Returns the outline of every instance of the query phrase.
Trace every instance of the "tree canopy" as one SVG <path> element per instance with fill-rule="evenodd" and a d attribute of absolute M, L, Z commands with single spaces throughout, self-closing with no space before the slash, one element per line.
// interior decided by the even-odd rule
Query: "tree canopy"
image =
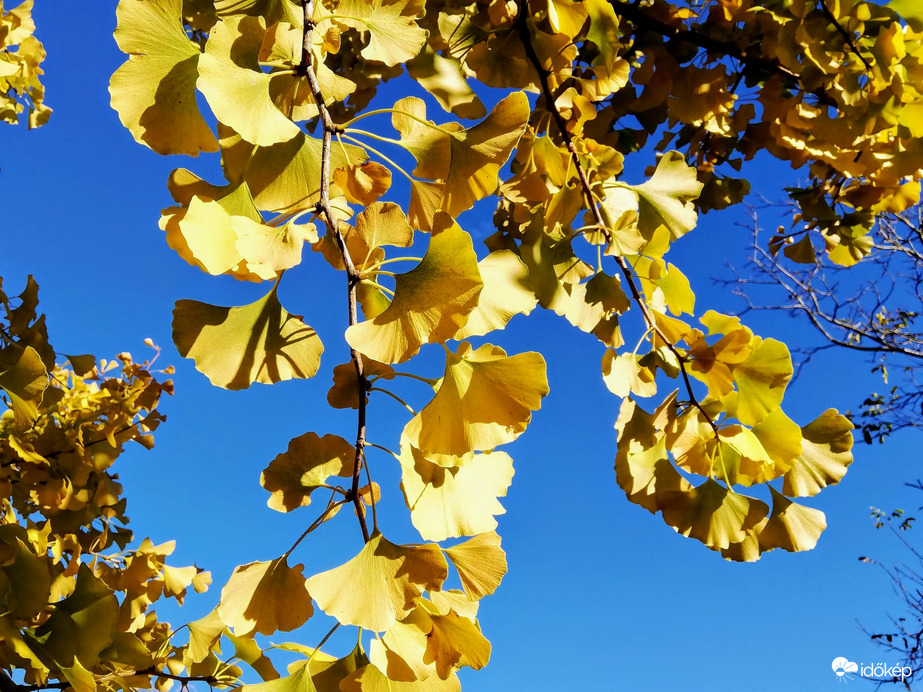
<path fill-rule="evenodd" d="M 323 358 L 336 361 L 327 405 L 356 412 L 353 436 L 307 428 L 267 465 L 260 478 L 272 510 L 305 514 L 304 532 L 275 560 L 241 564 L 222 588 L 213 613 L 177 629 L 157 620 L 153 602 L 207 587 L 207 572 L 168 564 L 171 545 L 130 547 L 121 491 L 110 467 L 128 440 L 150 446 L 159 396 L 171 387 L 126 355 L 115 365 L 86 356 L 56 357 L 39 316 L 34 281 L 16 298 L 4 296 L 0 382 L 10 407 L 0 420 L 0 485 L 5 492 L 0 530 L 1 663 L 4 689 L 121 689 L 199 682 L 277 692 L 292 690 L 454 690 L 460 667 L 482 668 L 491 654 L 477 617 L 478 602 L 498 589 L 507 567 L 496 520 L 513 477 L 513 459 L 500 448 L 523 434 L 549 392 L 543 355 L 511 352 L 492 342 L 511 319 L 542 307 L 599 339 L 602 380 L 621 401 L 615 479 L 629 499 L 726 559 L 752 562 L 769 550 L 810 551 L 827 525 L 823 513 L 802 502 L 841 480 L 851 462 L 852 424 L 831 407 L 797 424 L 781 408 L 793 367 L 786 344 L 756 334 L 736 317 L 700 307 L 682 269 L 666 258 L 675 240 L 694 230 L 700 214 L 741 202 L 757 155 L 781 158 L 810 177 L 789 194 L 798 206 L 797 230 L 778 233 L 767 250 L 793 260 L 853 265 L 869 253 L 876 214 L 903 212 L 919 201 L 923 16 L 911 3 L 791 2 L 624 3 L 617 0 L 497 0 L 465 3 L 422 0 L 119 0 L 114 40 L 127 59 L 110 80 L 111 105 L 136 141 L 161 155 L 219 155 L 223 181 L 177 167 L 166 182 L 174 203 L 160 217 L 167 244 L 204 273 L 254 283 L 251 303 L 225 306 L 181 298 L 173 313 L 173 341 L 214 386 L 232 390 L 315 376 Z M 27 110 L 32 127 L 47 120 L 38 65 L 43 54 L 26 3 L 2 15 L 0 65 L 6 121 Z M 357 522 L 355 558 L 315 575 L 291 556 L 317 527 L 329 521 Z M 384 489 L 373 478 L 375 463 L 399 466 L 402 494 L 422 543 L 391 543 L 375 511 Z M 267 643 L 265 637 L 298 629 L 320 611 L 360 633 L 355 649 L 329 653 L 322 642 Z M 284 307 L 278 289 L 287 277 L 322 263 L 342 272 L 344 291 Z M 341 305 L 344 340 L 311 327 L 310 313 L 317 300 Z M 393 397 L 408 411 L 402 426 L 369 436 L 377 402 Z M 477 249 L 462 214 L 493 203 L 496 232 Z M 382 103 L 381 84 L 406 73 L 421 93 Z M 643 183 L 623 179 L 628 156 L 652 161 Z M 410 398 L 396 385 L 401 379 L 423 381 Z M 433 373 L 421 353 L 445 362 Z"/>

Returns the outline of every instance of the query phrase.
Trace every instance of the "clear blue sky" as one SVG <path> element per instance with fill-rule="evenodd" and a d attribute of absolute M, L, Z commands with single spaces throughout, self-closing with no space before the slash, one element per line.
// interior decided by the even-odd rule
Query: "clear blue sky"
<path fill-rule="evenodd" d="M 892 538 L 873 529 L 868 506 L 917 508 L 923 496 L 901 485 L 921 475 L 914 434 L 897 436 L 884 446 L 856 446 L 856 461 L 840 486 L 824 491 L 813 505 L 826 512 L 829 526 L 815 551 L 804 554 L 771 553 L 755 564 L 731 564 L 627 501 L 614 479 L 616 399 L 602 385 L 599 369 L 602 346 L 552 314 L 537 312 L 529 319 L 519 318 L 495 340 L 509 351 L 539 350 L 548 359 L 551 393 L 521 440 L 505 448 L 515 459 L 516 474 L 499 527 L 511 569 L 497 595 L 483 601 L 480 622 L 493 647 L 492 662 L 481 672 L 463 674 L 464 689 L 479 692 L 567 690 L 643 692 L 801 692 L 840 689 L 829 663 L 839 655 L 858 662 L 895 662 L 866 639 L 855 621 L 880 629 L 901 608 L 880 568 L 858 562 L 860 554 L 892 561 L 906 557 Z M 346 360 L 343 305 L 329 312 L 321 299 L 342 293 L 342 278 L 309 253 L 308 266 L 282 285 L 283 303 L 324 335 L 327 349 L 317 378 L 234 393 L 216 389 L 175 352 L 170 336 L 171 310 L 176 299 L 189 298 L 228 305 L 252 302 L 264 288 L 208 276 L 189 266 L 167 247 L 157 223 L 160 209 L 172 203 L 164 185 L 170 169 L 184 166 L 217 180 L 217 160 L 165 159 L 134 143 L 108 105 L 107 78 L 123 59 L 112 40 L 114 1 L 75 4 L 39 1 L 35 16 L 46 50 L 47 103 L 56 109 L 48 125 L 36 131 L 0 126 L 0 272 L 7 292 L 18 292 L 29 272 L 37 277 L 53 343 L 60 353 L 90 352 L 106 358 L 126 349 L 141 359 L 146 336 L 163 347 L 162 364 L 175 364 L 176 396 L 162 405 L 170 420 L 159 430 L 154 451 L 133 450 L 118 462 L 135 534 L 158 542 L 177 539 L 174 565 L 196 563 L 214 572 L 215 584 L 207 595 L 191 596 L 183 613 L 168 613 L 174 623 L 198 618 L 215 605 L 221 585 L 236 564 L 272 559 L 287 549 L 310 517 L 299 512 L 284 516 L 267 509 L 258 474 L 292 437 L 309 430 L 352 436 L 355 414 L 329 411 L 325 400 L 333 366 Z M 741 304 L 711 282 L 729 260 L 741 265 L 750 237 L 727 215 L 712 214 L 675 247 L 670 259 L 689 275 L 698 294 L 698 309 L 738 310 Z M 859 356 L 827 352 L 791 387 L 786 411 L 803 425 L 831 405 L 845 411 L 878 385 Z M 361 539 L 355 524 L 346 516 L 317 532 L 295 555 L 310 575 L 341 563 L 358 551 Z M 379 457 L 374 472 L 384 491 L 382 526 L 391 541 L 414 541 L 393 465 Z M 814 335 L 782 314 L 760 314 L 747 321 L 758 333 L 795 343 Z M 394 444 L 397 404 L 373 399 L 371 436 Z M 752 186 L 772 198 L 793 174 L 782 166 L 766 165 Z M 309 623 L 303 635 L 274 636 L 315 645 L 327 626 Z M 465 218 L 476 239 L 489 234 L 490 214 Z"/>

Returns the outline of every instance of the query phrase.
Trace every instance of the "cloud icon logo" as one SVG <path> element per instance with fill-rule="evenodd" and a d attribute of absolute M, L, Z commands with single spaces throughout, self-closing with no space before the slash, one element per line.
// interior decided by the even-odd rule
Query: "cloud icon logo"
<path fill-rule="evenodd" d="M 836 676 L 840 678 L 848 677 L 847 673 L 854 673 L 858 672 L 858 664 L 850 661 L 844 657 L 838 657 L 832 661 L 832 668 Z"/>

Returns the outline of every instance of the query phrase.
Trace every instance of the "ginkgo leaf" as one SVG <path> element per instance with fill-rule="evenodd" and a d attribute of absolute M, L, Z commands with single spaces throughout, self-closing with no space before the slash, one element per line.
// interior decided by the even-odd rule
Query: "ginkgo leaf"
<path fill-rule="evenodd" d="M 258 60 L 265 31 L 261 18 L 251 17 L 227 16 L 211 30 L 204 54 L 199 58 L 197 87 L 205 96 L 216 117 L 223 123 L 236 131 L 247 142 L 263 147 L 290 140 L 300 133 L 300 129 L 277 108 L 270 96 L 271 75 L 261 71 Z"/>
<path fill-rule="evenodd" d="M 762 501 L 733 492 L 709 478 L 705 483 L 689 490 L 664 493 L 659 503 L 664 521 L 682 535 L 697 539 L 712 549 L 723 549 L 746 538 L 747 530 L 753 527 L 768 514 L 769 508 Z"/>
<path fill-rule="evenodd" d="M 439 102 L 442 107 L 460 117 L 471 119 L 483 117 L 486 113 L 486 108 L 467 83 L 459 61 L 439 54 L 427 44 L 421 53 L 407 64 L 408 74 Z"/>
<path fill-rule="evenodd" d="M 266 147 L 256 147 L 228 128 L 219 126 L 223 170 L 228 180 L 242 180 L 247 183 L 258 208 L 263 211 L 284 212 L 307 209 L 313 207 L 319 199 L 322 140 L 299 133 L 290 140 Z M 364 149 L 344 143 L 330 149 L 330 170 L 364 162 L 368 157 Z M 332 194 L 339 194 L 334 187 Z"/>
<path fill-rule="evenodd" d="M 312 679 L 309 666 L 305 665 L 298 668 L 294 672 L 287 676 L 257 684 L 247 685 L 243 685 L 240 689 L 249 692 L 317 692 L 316 688 Z"/>
<path fill-rule="evenodd" d="M 468 315 L 475 306 L 482 285 L 470 236 L 453 222 L 433 236 L 422 262 L 409 272 L 397 276 L 394 299 L 384 312 L 371 319 L 347 328 L 346 339 L 352 347 L 373 359 L 385 363 L 400 363 L 415 355 L 423 344 L 444 341 L 451 337 L 465 321 Z"/>
<path fill-rule="evenodd" d="M 829 409 L 812 422 L 801 428 L 802 437 L 801 454 L 793 461 L 791 469 L 785 474 L 782 493 L 791 497 L 801 497 L 817 495 L 824 487 L 836 484 L 842 479 L 853 459 L 851 449 L 853 444 L 852 423 L 833 409 Z"/>
<path fill-rule="evenodd" d="M 824 512 L 795 503 L 769 486 L 772 495 L 773 505 L 772 513 L 768 521 L 758 534 L 760 545 L 769 548 L 779 548 L 791 552 L 805 551 L 813 549 L 827 525 Z"/>
<path fill-rule="evenodd" d="M 685 492 L 692 486 L 678 473 L 668 457 L 664 434 L 656 429 L 653 417 L 634 402 L 629 396 L 623 401 L 615 427 L 618 432 L 618 450 L 615 462 L 616 477 L 618 484 L 625 492 L 629 500 L 653 513 L 657 513 L 662 498 L 674 492 Z"/>
<path fill-rule="evenodd" d="M 39 613 L 49 601 L 51 581 L 47 567 L 43 559 L 33 553 L 28 542 L 28 535 L 24 529 L 14 523 L 0 527 L 0 551 L 4 559 L 0 567 L 0 599 L 5 603 L 4 610 L 18 620 L 29 620 Z"/>
<path fill-rule="evenodd" d="M 490 643 L 471 620 L 451 611 L 448 615 L 430 615 L 431 629 L 427 635 L 427 646 L 423 659 L 424 663 L 435 662 L 438 677 L 446 680 L 457 667 L 468 666 L 476 670 L 481 669 L 489 660 L 491 649 Z"/>
<path fill-rule="evenodd" d="M 250 305 L 228 308 L 187 300 L 178 301 L 174 310 L 173 337 L 181 356 L 194 359 L 198 370 L 204 373 L 215 386 L 234 390 L 247 388 L 254 382 L 269 384 L 289 379 L 313 377 L 319 367 L 323 346 L 313 329 L 283 309 L 273 288 L 267 295 Z"/>
<path fill-rule="evenodd" d="M 228 632 L 226 636 L 234 646 L 234 657 L 254 669 L 264 681 L 275 680 L 281 678 L 271 660 L 255 640 L 247 636 L 237 636 Z"/>
<path fill-rule="evenodd" d="M 189 642 L 184 652 L 184 661 L 187 665 L 204 661 L 213 650 L 217 649 L 217 645 L 227 626 L 221 618 L 216 608 L 205 617 L 188 624 L 189 636 Z"/>
<path fill-rule="evenodd" d="M 645 182 L 639 185 L 620 185 L 634 192 L 638 199 L 637 206 L 639 217 L 638 225 L 644 237 L 650 237 L 659 225 L 663 225 L 667 228 L 672 238 L 678 238 L 694 228 L 697 222 L 697 216 L 692 201 L 698 197 L 704 185 L 697 181 L 695 169 L 686 164 L 682 154 L 676 150 L 664 154 L 658 162 L 654 174 Z"/>
<path fill-rule="evenodd" d="M 38 352 L 30 346 L 26 346 L 14 363 L 0 373 L 0 387 L 9 397 L 14 416 L 14 425 L 21 430 L 28 430 L 38 418 L 39 413 L 38 408 L 43 398 L 43 394 L 48 386 L 48 374 Z"/>
<path fill-rule="evenodd" d="M 302 565 L 288 566 L 286 558 L 282 557 L 270 562 L 256 562 L 237 567 L 221 592 L 221 599 L 217 611 L 223 622 L 239 636 L 255 632 L 268 635 L 280 630 L 290 631 L 299 627 L 309 619 L 314 611 L 302 572 Z"/>
<path fill-rule="evenodd" d="M 465 594 L 469 600 L 476 601 L 495 592 L 507 571 L 506 555 L 502 549 L 500 536 L 493 530 L 476 536 L 464 542 L 444 550 L 458 572 Z"/>
<path fill-rule="evenodd" d="M 211 152 L 219 150 L 214 136 L 197 108 L 195 93 L 200 51 L 185 33 L 182 20 L 182 0 L 120 0 L 116 10 L 118 24 L 114 35 L 119 48 L 130 57 L 113 75 L 110 82 L 112 106 L 118 113 L 121 121 L 137 141 L 164 155 L 177 153 L 197 156 L 200 151 Z"/>
<path fill-rule="evenodd" d="M 407 682 L 394 681 L 385 676 L 374 664 L 369 664 L 344 679 L 340 684 L 340 692 L 461 692 L 461 686 L 457 676 L 453 674 L 444 680 L 435 675 L 421 681 Z"/>
<path fill-rule="evenodd" d="M 352 477 L 356 451 L 351 444 L 341 437 L 329 434 L 320 437 L 315 433 L 309 432 L 291 440 L 286 452 L 277 456 L 261 474 L 260 484 L 272 494 L 267 503 L 269 507 L 281 512 L 287 512 L 310 504 L 312 491 L 327 483 L 329 476 Z"/>
<path fill-rule="evenodd" d="M 780 407 L 786 386 L 793 373 L 792 361 L 787 346 L 776 340 L 753 337 L 750 354 L 746 360 L 733 368 L 733 376 L 738 388 L 737 418 L 746 425 L 757 425 L 772 411 Z"/>
<path fill-rule="evenodd" d="M 334 384 L 328 392 L 327 399 L 329 404 L 335 408 L 359 408 L 359 384 L 355 364 L 351 361 L 337 366 L 333 369 L 333 378 Z M 366 379 L 377 378 L 389 380 L 394 378 L 395 374 L 391 366 L 379 363 L 368 358 L 363 358 L 363 375 Z"/>
<path fill-rule="evenodd" d="M 645 397 L 653 396 L 656 392 L 655 373 L 639 363 L 640 357 L 632 353 L 625 353 L 617 355 L 615 350 L 607 349 L 604 354 L 602 362 L 602 372 L 604 382 L 609 390 L 615 395 L 623 398 L 632 393 L 638 396 Z"/>
<path fill-rule="evenodd" d="M 426 124 L 425 105 L 418 99 L 410 97 L 396 103 L 392 123 L 401 134 L 401 144 L 418 160 L 414 175 L 433 180 L 444 181 L 444 186 L 431 189 L 432 195 L 423 194 L 426 189 L 414 187 L 417 193 L 416 205 L 419 211 L 414 211 L 414 199 L 411 200 L 411 218 L 417 215 L 429 218 L 435 209 L 441 209 L 453 217 L 470 208 L 476 201 L 494 193 L 498 184 L 498 173 L 525 129 L 529 114 L 528 100 L 523 92 L 516 92 L 501 100 L 484 120 L 469 129 L 463 129 L 456 125 L 437 126 L 433 123 Z M 441 199 L 434 199 L 438 192 L 442 192 Z"/>
<path fill-rule="evenodd" d="M 427 34 L 425 30 L 418 26 L 413 15 L 407 10 L 416 6 L 408 0 L 339 0 L 334 13 L 336 22 L 369 34 L 368 45 L 361 50 L 362 56 L 369 60 L 378 61 L 390 66 L 405 62 L 417 55 L 425 43 Z"/>
<path fill-rule="evenodd" d="M 358 669 L 369 664 L 369 659 L 362 648 L 361 644 L 357 644 L 353 651 L 340 659 L 325 660 L 319 655 L 320 651 L 305 652 L 313 656 L 308 665 L 310 669 L 313 682 L 316 688 L 316 692 L 340 692 L 340 682 Z"/>
<path fill-rule="evenodd" d="M 513 478 L 512 458 L 502 452 L 476 454 L 462 466 L 455 468 L 445 468 L 428 461 L 420 452 L 407 445 L 402 445 L 400 461 L 402 470 L 401 486 L 407 504 L 411 511 L 411 521 L 425 540 L 442 541 L 450 537 L 469 536 L 493 530 L 497 525 L 494 515 L 506 513 L 497 498 L 505 496 Z"/>
<path fill-rule="evenodd" d="M 540 408 L 541 400 L 548 392 L 545 362 L 540 354 L 532 352 L 511 356 L 498 347 L 487 344 L 473 350 L 468 342 L 462 342 L 455 354 L 447 350 L 445 373 L 434 397 L 406 426 L 403 433 L 412 446 L 425 452 L 460 456 L 472 451 L 489 450 L 515 439 L 524 432 L 534 411 Z"/>
<path fill-rule="evenodd" d="M 443 590 L 430 592 L 428 596 L 433 605 L 440 614 L 446 614 L 453 610 L 457 613 L 474 621 L 476 619 L 479 607 L 479 601 L 470 599 L 462 590 Z M 495 571 L 500 575 L 490 581 L 489 584 L 498 584 L 507 570 L 505 556 L 499 549 L 499 536 L 497 536 L 497 550 L 490 552 L 484 551 L 487 561 L 493 559 L 498 563 L 495 567 Z"/>
<path fill-rule="evenodd" d="M 343 624 L 355 625 L 373 631 L 386 631 L 393 623 L 407 615 L 413 609 L 413 600 L 427 590 L 439 590 L 447 575 L 447 565 L 438 547 L 433 545 L 409 546 L 395 545 L 377 533 L 353 559 L 340 566 L 309 578 L 306 584 L 320 608 Z"/>
<path fill-rule="evenodd" d="M 231 228 L 236 237 L 235 246 L 242 257 L 248 271 L 264 279 L 274 279 L 281 272 L 301 263 L 304 244 L 318 241 L 316 227 L 312 224 L 300 224 L 289 222 L 279 226 L 272 226 L 255 222 L 243 216 L 231 216 L 230 221 Z"/>
<path fill-rule="evenodd" d="M 391 186 L 391 173 L 389 169 L 374 161 L 368 161 L 362 164 L 336 169 L 333 174 L 333 181 L 343 192 L 350 203 L 367 206 L 378 200 Z"/>
<path fill-rule="evenodd" d="M 490 254 L 478 262 L 478 269 L 483 285 L 476 308 L 469 314 L 467 323 L 455 334 L 454 338 L 459 340 L 477 336 L 481 336 L 498 329 L 503 329 L 516 314 L 530 314 L 537 304 L 538 300 L 530 286 L 528 269 L 516 254 L 508 250 L 499 250 Z"/>
<path fill-rule="evenodd" d="M 369 649 L 369 661 L 391 681 L 408 683 L 437 677 L 435 667 L 431 661 L 424 662 L 427 645 L 427 635 L 431 628 L 426 607 L 426 599 L 417 598 L 415 608 L 408 616 L 397 622 L 385 632 L 383 637 L 371 641 Z"/>

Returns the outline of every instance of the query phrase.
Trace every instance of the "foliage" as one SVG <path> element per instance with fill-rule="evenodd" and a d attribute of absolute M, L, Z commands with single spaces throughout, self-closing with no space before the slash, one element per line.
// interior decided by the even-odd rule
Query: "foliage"
<path fill-rule="evenodd" d="M 47 122 L 52 110 L 44 104 L 44 88 L 38 78 L 44 73 L 39 66 L 46 56 L 43 46 L 33 35 L 36 27 L 30 16 L 34 0 L 26 0 L 17 7 L 6 12 L 0 0 L 0 121 L 16 125 L 23 110 L 28 110 L 28 125 L 31 129 Z"/>
<path fill-rule="evenodd" d="M 201 679 L 236 686 L 243 675 L 216 656 L 224 641 L 264 680 L 254 690 L 454 690 L 459 668 L 485 666 L 491 651 L 476 617 L 479 599 L 496 591 L 507 569 L 494 518 L 514 474 L 510 457 L 498 448 L 522 435 L 549 389 L 540 353 L 512 353 L 480 339 L 540 304 L 601 341 L 603 381 L 623 402 L 617 421 L 616 478 L 629 499 L 730 560 L 756 560 L 769 549 L 811 550 L 825 526 L 824 514 L 793 499 L 813 496 L 842 478 L 851 460 L 852 424 L 832 408 L 800 426 L 780 408 L 793 365 L 786 345 L 754 334 L 735 317 L 697 309 L 689 281 L 665 256 L 703 212 L 740 202 L 749 186 L 735 174 L 761 150 L 809 171 L 811 182 L 792 193 L 809 232 L 822 237 L 829 260 L 844 265 L 865 254 L 874 213 L 903 211 L 919 198 L 921 18 L 911 6 L 903 22 L 893 9 L 845 1 L 751 3 L 747 0 L 694 3 L 546 0 L 451 2 L 436 0 L 119 0 L 115 41 L 128 58 L 110 79 L 112 105 L 136 140 L 160 154 L 220 153 L 224 181 L 208 182 L 187 169 L 175 169 L 167 183 L 176 205 L 164 211 L 160 225 L 180 257 L 209 274 L 269 285 L 247 305 L 226 306 L 185 299 L 176 304 L 173 326 L 176 345 L 215 386 L 236 389 L 314 376 L 325 352 L 337 353 L 329 405 L 356 411 L 355 439 L 308 429 L 266 466 L 261 480 L 273 509 L 316 516 L 287 552 L 272 561 L 243 564 L 233 572 L 212 615 L 167 634 L 151 659 L 113 676 L 95 670 L 77 682 L 89 689 Z M 297 309 L 308 312 L 319 299 L 342 302 L 345 347 L 281 304 L 277 288 L 288 273 L 323 261 L 344 274 L 343 296 L 313 296 Z M 333 569 L 308 576 L 290 558 L 310 533 L 350 504 L 364 540 L 353 558 Z M 401 466 L 403 495 L 423 544 L 398 544 L 387 540 L 374 508 L 382 492 L 371 470 L 392 458 Z M 261 636 L 298 629 L 321 610 L 337 622 L 319 645 L 263 645 Z M 479 257 L 460 215 L 493 195 L 497 230 Z M 377 392 L 399 400 L 409 412 L 403 430 L 368 432 Z M 378 87 L 405 72 L 431 97 L 408 96 L 384 105 Z M 320 649 L 341 625 L 360 628 L 358 646 L 339 658 Z M 622 179 L 624 156 L 651 156 L 650 147 L 661 153 L 640 184 Z M 446 362 L 441 372 L 415 372 L 431 344 L 441 344 Z M 71 680 L 65 664 L 28 669 L 31 679 Z M 404 398 L 394 391 L 398 378 L 416 379 L 432 391 Z M 280 649 L 300 655 L 283 677 L 274 665 Z M 500 94 L 488 111 L 469 79 Z M 434 103 L 451 114 L 432 117 Z"/>
<path fill-rule="evenodd" d="M 800 346 L 803 357 L 807 360 L 824 349 L 835 346 L 867 354 L 874 364 L 872 370 L 880 375 L 884 388 L 871 393 L 850 417 L 861 430 L 866 442 L 879 441 L 901 429 L 923 427 L 923 397 L 919 385 L 923 338 L 918 323 L 923 277 L 923 249 L 920 244 L 923 227 L 923 208 L 918 205 L 903 212 L 879 214 L 868 238 L 870 253 L 862 258 L 856 272 L 832 263 L 818 253 L 803 229 L 787 233 L 783 227 L 771 240 L 768 249 L 755 244 L 753 260 L 746 274 L 738 275 L 732 290 L 743 298 L 750 310 L 784 310 L 805 317 L 823 338 L 823 346 Z M 764 296 L 758 297 L 755 285 L 772 287 Z M 788 298 L 783 302 L 777 301 L 780 292 Z M 786 237 L 794 242 L 785 244 Z"/>
<path fill-rule="evenodd" d="M 50 677 L 61 681 L 51 686 L 91 689 L 122 677 L 150 674 L 172 631 L 150 607 L 163 595 L 181 602 L 190 586 L 202 592 L 211 580 L 208 573 L 193 567 L 176 568 L 164 562 L 173 549 L 173 542 L 155 546 L 146 538 L 137 548 L 127 549 L 133 535 L 127 527 L 126 502 L 113 465 L 130 441 L 153 448 L 153 432 L 164 418 L 155 408 L 162 394 L 172 392 L 170 381 L 160 383 L 150 372 L 151 362 L 135 363 L 127 352 L 97 365 L 92 355 L 67 356 L 66 365 L 55 365 L 55 353 L 47 339 L 44 316 L 37 313 L 38 286 L 31 278 L 20 296 L 11 298 L 0 290 L 0 385 L 9 408 L 0 418 L 0 598 L 0 661 L 5 669 L 21 669 L 26 684 L 46 686 Z M 0 672 L 4 690 L 14 684 L 5 672 Z"/>

